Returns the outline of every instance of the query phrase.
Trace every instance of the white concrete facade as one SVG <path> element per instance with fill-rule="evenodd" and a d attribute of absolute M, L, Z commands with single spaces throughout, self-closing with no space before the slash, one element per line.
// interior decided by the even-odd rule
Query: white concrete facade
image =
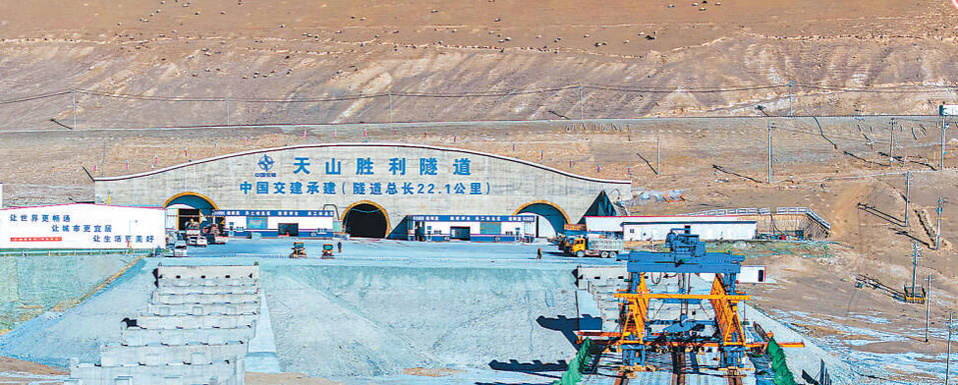
<path fill-rule="evenodd" d="M 427 213 L 439 215 L 516 215 L 536 205 L 552 206 L 565 223 L 577 222 L 602 192 L 611 202 L 631 198 L 631 181 L 590 178 L 527 161 L 475 151 L 431 146 L 386 143 L 344 143 L 307 145 L 250 151 L 211 158 L 135 175 L 95 178 L 96 201 L 119 204 L 168 206 L 181 197 L 190 196 L 207 201 L 216 210 L 333 210 L 341 221 L 349 210 L 360 204 L 371 204 L 385 213 L 387 234 L 393 232 L 406 216 Z"/>
<path fill-rule="evenodd" d="M 672 229 L 690 226 L 692 234 L 697 234 L 701 240 L 707 241 L 716 240 L 744 240 L 755 239 L 757 222 L 753 220 L 742 220 L 735 217 L 628 217 L 621 223 L 623 238 L 627 241 L 663 241 Z"/>

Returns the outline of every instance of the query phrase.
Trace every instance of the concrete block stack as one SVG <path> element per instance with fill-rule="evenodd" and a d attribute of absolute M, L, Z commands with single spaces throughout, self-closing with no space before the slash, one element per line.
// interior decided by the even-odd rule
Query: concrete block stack
<path fill-rule="evenodd" d="M 128 385 L 151 384 L 176 385 L 243 385 L 245 376 L 245 359 L 249 349 L 249 342 L 255 335 L 257 318 L 260 312 L 259 271 L 257 266 L 161 266 L 155 270 L 157 287 L 145 312 L 136 318 L 128 318 L 121 321 L 121 343 L 101 346 L 99 364 L 71 362 L 71 378 L 64 382 L 69 385 Z"/>

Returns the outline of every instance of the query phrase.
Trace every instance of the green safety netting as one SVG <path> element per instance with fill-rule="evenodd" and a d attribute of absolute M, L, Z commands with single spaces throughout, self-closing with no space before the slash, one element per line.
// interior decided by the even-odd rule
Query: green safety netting
<path fill-rule="evenodd" d="M 780 345 L 779 346 L 773 337 L 769 339 L 768 348 L 768 352 L 772 360 L 772 368 L 775 374 L 772 382 L 776 385 L 797 385 L 794 379 L 792 372 L 788 369 L 784 352 Z"/>
<path fill-rule="evenodd" d="M 581 380 L 583 375 L 583 371 L 587 369 L 590 363 L 596 355 L 601 353 L 601 348 L 589 339 L 586 339 L 582 344 L 576 355 L 572 359 L 569 363 L 566 372 L 564 372 L 560 380 L 553 382 L 553 385 L 573 385 L 578 384 Z"/>

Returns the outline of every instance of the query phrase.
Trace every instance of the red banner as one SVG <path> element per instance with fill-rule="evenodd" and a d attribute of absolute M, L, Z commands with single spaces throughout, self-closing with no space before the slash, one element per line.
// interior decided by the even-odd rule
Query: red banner
<path fill-rule="evenodd" d="M 61 242 L 63 237 L 11 237 L 10 240 L 12 242 Z"/>

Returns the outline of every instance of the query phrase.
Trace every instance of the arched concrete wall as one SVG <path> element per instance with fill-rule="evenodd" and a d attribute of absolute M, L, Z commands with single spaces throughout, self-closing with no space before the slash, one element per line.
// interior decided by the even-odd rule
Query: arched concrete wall
<path fill-rule="evenodd" d="M 530 213 L 537 214 L 547 219 L 556 233 L 562 232 L 564 229 L 564 225 L 570 222 L 570 219 L 566 213 L 559 207 L 553 203 L 546 201 L 536 201 L 525 204 L 515 211 L 515 216 L 524 213 Z"/>
<path fill-rule="evenodd" d="M 213 210 L 217 210 L 218 206 L 210 199 L 200 194 L 189 192 L 182 193 L 179 193 L 166 200 L 162 207 L 168 207 L 177 204 L 183 204 L 200 210 L 205 215 L 210 215 Z"/>
<path fill-rule="evenodd" d="M 579 220 L 600 192 L 617 190 L 623 196 L 631 196 L 630 180 L 605 180 L 586 177 L 512 158 L 468 150 L 419 145 L 364 143 L 306 145 L 256 150 L 210 158 L 139 174 L 95 179 L 96 201 L 124 205 L 161 205 L 176 194 L 188 192 L 205 197 L 222 209 L 310 210 L 334 204 L 342 215 L 348 206 L 364 200 L 375 202 L 385 209 L 391 227 L 395 227 L 408 215 L 426 214 L 445 215 L 511 215 L 520 207 L 531 202 L 547 201 L 563 210 L 573 223 Z"/>

